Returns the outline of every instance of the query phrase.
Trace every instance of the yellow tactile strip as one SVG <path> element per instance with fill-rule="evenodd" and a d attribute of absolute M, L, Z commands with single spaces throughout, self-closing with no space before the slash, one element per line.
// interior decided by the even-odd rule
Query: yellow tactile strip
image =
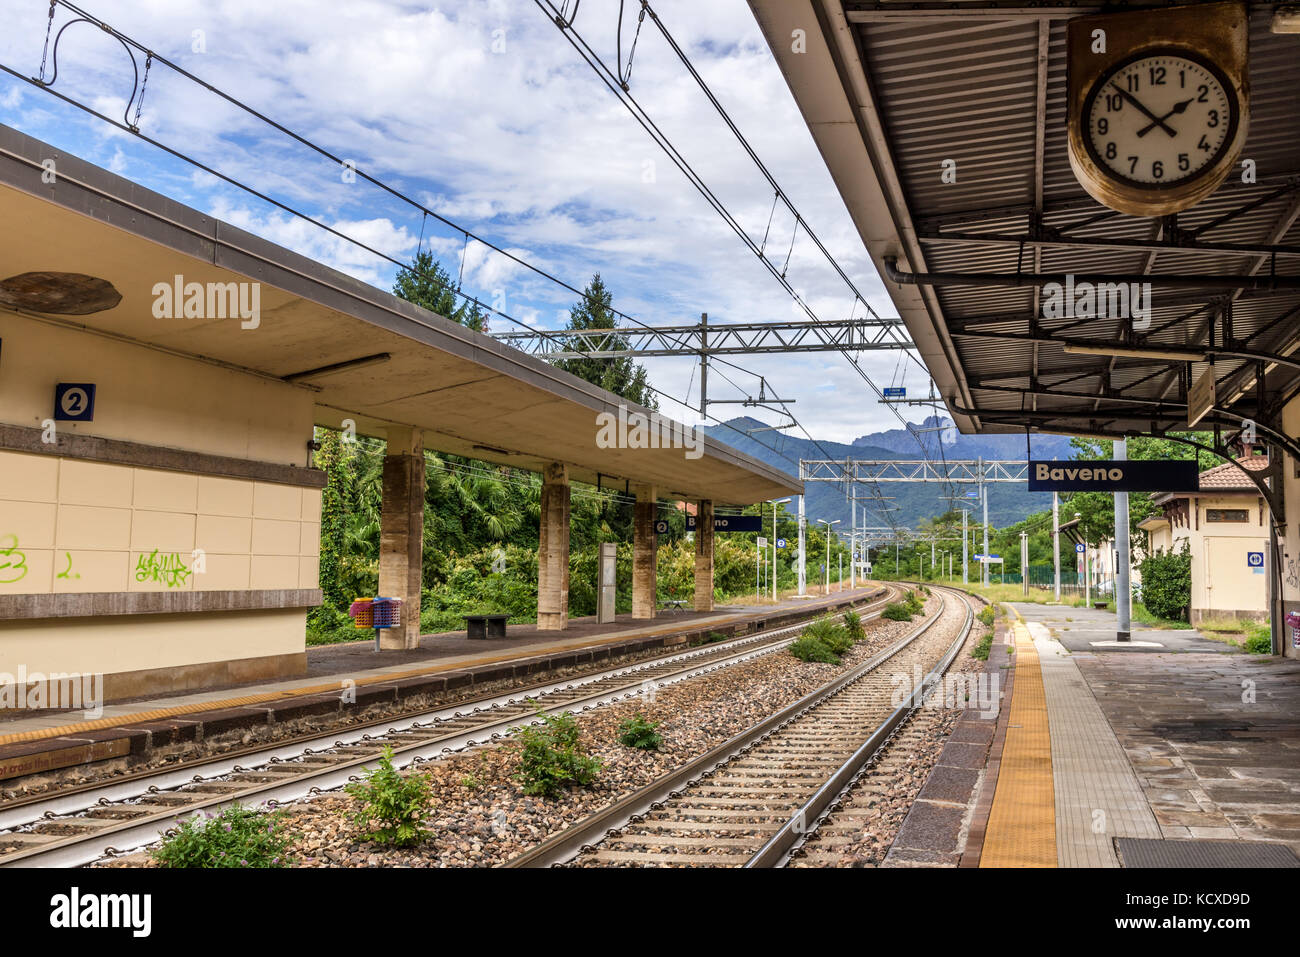
<path fill-rule="evenodd" d="M 1048 714 L 1041 668 L 1035 645 L 1024 623 L 1018 620 L 1013 626 L 1016 652 L 1014 687 L 1001 766 L 980 860 L 980 867 L 1056 867 L 1058 863 L 1055 828 L 1056 814 Z"/>

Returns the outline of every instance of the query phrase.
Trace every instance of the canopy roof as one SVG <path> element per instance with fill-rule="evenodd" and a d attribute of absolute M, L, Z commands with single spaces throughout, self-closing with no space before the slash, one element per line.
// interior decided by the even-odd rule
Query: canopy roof
<path fill-rule="evenodd" d="M 535 471 L 554 461 L 568 464 L 573 479 L 610 486 L 634 483 L 655 484 L 662 494 L 743 505 L 803 491 L 799 480 L 700 433 L 702 455 L 688 458 L 686 448 L 599 447 L 597 414 L 647 411 L 546 363 L 318 263 L 148 190 L 6 127 L 0 127 L 0 281 L 29 272 L 77 273 L 109 282 L 121 301 L 86 315 L 51 315 L 10 301 L 11 308 L 149 347 L 291 383 L 314 393 L 316 424 L 337 427 L 351 417 L 363 434 L 382 435 L 393 426 L 423 429 L 427 448 Z M 188 283 L 260 282 L 260 326 L 244 330 L 238 317 L 220 320 L 155 319 L 153 287 L 179 275 Z M 50 157 L 57 159 L 58 185 L 42 184 L 41 162 Z"/>

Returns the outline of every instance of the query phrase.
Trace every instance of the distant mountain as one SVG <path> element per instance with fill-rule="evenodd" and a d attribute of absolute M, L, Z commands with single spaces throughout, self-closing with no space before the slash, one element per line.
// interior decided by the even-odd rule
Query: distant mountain
<path fill-rule="evenodd" d="M 1025 460 L 1026 446 L 1024 435 L 961 435 L 946 417 L 930 416 L 911 430 L 895 429 L 860 436 L 849 445 L 827 441 L 817 441 L 766 428 L 765 424 L 747 416 L 705 429 L 710 437 L 796 476 L 800 459 L 929 459 L 933 461 L 977 459 Z M 920 521 L 940 514 L 950 505 L 943 497 L 948 489 L 940 483 L 880 483 L 882 494 L 898 509 L 891 514 L 900 526 L 915 527 Z M 1023 484 L 992 483 L 989 495 L 989 520 L 995 527 L 1004 527 L 1051 506 L 1050 493 L 1029 493 Z M 807 483 L 807 519 L 839 520 L 844 528 L 850 525 L 850 506 L 841 487 L 833 483 Z M 1067 437 L 1033 434 L 1030 439 L 1031 457 L 1069 459 L 1073 453 Z M 883 526 L 889 524 L 887 517 L 871 508 L 864 519 L 859 509 L 859 525 Z M 973 521 L 979 521 L 978 499 L 971 498 Z M 859 504 L 871 494 L 866 487 L 859 488 Z M 956 492 L 973 491 L 975 486 L 958 485 Z"/>

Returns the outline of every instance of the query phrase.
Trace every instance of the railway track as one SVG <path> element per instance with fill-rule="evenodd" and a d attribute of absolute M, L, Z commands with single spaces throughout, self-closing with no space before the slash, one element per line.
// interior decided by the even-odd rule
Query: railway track
<path fill-rule="evenodd" d="M 898 642 L 823 687 L 693 761 L 505 864 L 509 867 L 574 866 L 726 866 L 763 867 L 780 866 L 841 793 L 920 706 L 926 690 L 943 674 L 966 640 L 974 618 L 969 599 L 957 592 L 935 589 L 943 601 L 939 611 Z M 923 677 L 899 704 L 900 675 Z"/>
<path fill-rule="evenodd" d="M 446 708 L 429 710 L 329 734 L 293 740 L 257 750 L 66 792 L 0 808 L 0 866 L 78 866 L 151 843 L 183 817 L 237 803 L 284 803 L 344 785 L 387 747 L 392 747 L 398 766 L 420 764 L 457 750 L 508 735 L 510 728 L 538 720 L 540 714 L 588 710 L 773 653 L 787 646 L 806 625 L 802 622 L 561 682 L 538 685 Z M 899 593 L 892 585 L 878 598 L 857 606 L 865 618 L 872 618 Z"/>
<path fill-rule="evenodd" d="M 887 797 L 901 775 L 915 768 L 921 759 L 921 752 L 942 728 L 945 712 L 937 708 L 919 708 L 912 711 L 879 749 L 834 797 L 820 816 L 812 818 L 792 846 L 782 856 L 777 866 L 794 867 L 837 867 L 863 861 L 859 854 L 865 834 L 881 823 L 882 811 L 877 802 Z"/>

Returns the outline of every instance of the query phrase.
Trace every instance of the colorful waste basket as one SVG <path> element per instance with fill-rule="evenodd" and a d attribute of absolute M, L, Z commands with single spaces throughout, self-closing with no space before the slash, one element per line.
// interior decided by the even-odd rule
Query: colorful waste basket
<path fill-rule="evenodd" d="M 377 597 L 371 603 L 372 627 L 379 629 L 398 628 L 401 624 L 401 599 L 389 597 Z"/>
<path fill-rule="evenodd" d="M 354 626 L 358 629 L 367 629 L 373 627 L 373 598 L 366 597 L 357 599 L 349 606 L 348 615 L 354 619 Z"/>

